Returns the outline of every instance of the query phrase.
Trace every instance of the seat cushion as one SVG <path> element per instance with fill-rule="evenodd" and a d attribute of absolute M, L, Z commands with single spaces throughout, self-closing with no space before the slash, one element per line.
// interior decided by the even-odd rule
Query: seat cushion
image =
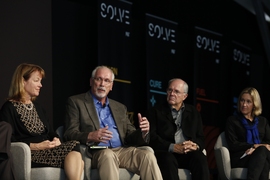
<path fill-rule="evenodd" d="M 60 168 L 47 167 L 43 167 L 41 168 L 32 168 L 31 173 L 31 180 L 65 180 L 65 174 L 64 170 Z"/>
<path fill-rule="evenodd" d="M 120 168 L 119 171 L 119 176 L 120 180 L 127 180 L 131 179 L 134 180 L 139 180 L 139 175 L 138 177 L 135 173 L 135 175 L 127 170 L 123 168 Z M 101 179 L 99 177 L 98 170 L 96 169 L 92 169 L 91 172 L 91 180 L 97 180 Z"/>
<path fill-rule="evenodd" d="M 191 179 L 191 174 L 189 170 L 185 169 L 178 169 L 178 173 L 179 179 L 184 180 L 191 180 L 192 178 Z"/>

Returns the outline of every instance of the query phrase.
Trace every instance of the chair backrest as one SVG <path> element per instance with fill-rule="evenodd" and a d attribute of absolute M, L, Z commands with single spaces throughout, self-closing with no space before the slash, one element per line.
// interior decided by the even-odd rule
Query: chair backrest
<path fill-rule="evenodd" d="M 218 137 L 214 147 L 215 157 L 218 170 L 218 174 L 219 178 L 217 179 L 226 180 L 230 180 L 231 178 L 231 169 L 230 154 L 228 148 L 228 146 L 225 135 L 225 132 L 222 132 Z"/>
<path fill-rule="evenodd" d="M 216 143 L 214 147 L 214 149 L 217 149 L 221 147 L 224 147 L 228 148 L 228 146 L 225 135 L 225 132 L 222 132 L 218 137 Z"/>
<path fill-rule="evenodd" d="M 63 126 L 59 126 L 56 130 L 56 132 L 59 136 L 60 140 L 63 141 L 63 139 L 64 127 Z"/>

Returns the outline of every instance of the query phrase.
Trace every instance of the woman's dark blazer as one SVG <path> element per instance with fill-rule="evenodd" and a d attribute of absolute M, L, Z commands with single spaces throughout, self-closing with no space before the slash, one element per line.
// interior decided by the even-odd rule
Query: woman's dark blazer
<path fill-rule="evenodd" d="M 233 167 L 235 163 L 236 163 L 245 152 L 245 151 L 253 146 L 253 144 L 248 144 L 246 138 L 246 130 L 242 124 L 241 121 L 242 116 L 237 115 L 233 115 L 233 116 L 228 117 L 226 124 L 225 132 L 225 136 L 228 144 L 231 158 L 231 163 Z M 268 121 L 265 117 L 259 116 L 258 117 L 259 121 L 258 125 L 259 137 L 261 141 L 261 144 L 270 144 L 270 130 L 269 126 Z"/>

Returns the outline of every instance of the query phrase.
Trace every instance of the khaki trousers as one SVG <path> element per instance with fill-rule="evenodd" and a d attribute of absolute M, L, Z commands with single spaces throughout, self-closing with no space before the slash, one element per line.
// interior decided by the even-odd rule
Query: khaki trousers
<path fill-rule="evenodd" d="M 97 168 L 99 171 L 99 175 L 101 180 L 119 180 L 119 168 L 125 168 L 131 172 L 138 174 L 142 180 L 162 180 L 162 176 L 155 157 L 154 153 L 148 150 L 136 148 L 137 147 L 119 147 L 117 148 L 107 149 L 101 150 L 97 150 L 93 152 L 92 163 L 92 168 Z"/>

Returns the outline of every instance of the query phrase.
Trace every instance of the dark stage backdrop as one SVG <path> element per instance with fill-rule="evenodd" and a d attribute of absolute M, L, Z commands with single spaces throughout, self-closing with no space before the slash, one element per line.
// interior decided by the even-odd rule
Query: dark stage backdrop
<path fill-rule="evenodd" d="M 22 63 L 31 63 L 39 65 L 45 70 L 46 76 L 42 81 L 43 86 L 41 89 L 40 94 L 36 101 L 40 103 L 43 106 L 47 113 L 50 123 L 53 124 L 53 115 L 52 96 L 53 92 L 52 87 L 52 46 L 51 1 L 38 1 L 34 0 L 22 1 L 17 0 L 13 1 L 5 0 L 1 0 L 0 3 L 0 107 L 2 105 L 8 96 L 8 92 L 13 73 L 18 65 Z"/>
<path fill-rule="evenodd" d="M 196 100 L 194 104 L 196 105 L 197 109 L 202 115 L 203 123 L 206 125 L 216 125 L 217 120 L 219 116 L 219 111 L 220 81 L 219 82 L 220 77 L 220 73 L 222 62 L 221 55 L 222 51 L 221 47 L 223 42 L 222 41 L 222 34 L 206 29 L 199 27 L 195 27 L 195 32 L 194 39 L 195 37 L 194 50 L 194 59 L 195 63 L 194 72 L 195 76 L 194 80 L 196 95 Z"/>
<path fill-rule="evenodd" d="M 214 169 L 216 166 L 213 148 L 217 138 L 220 132 L 218 127 L 220 115 L 220 99 L 221 93 L 220 89 L 221 85 L 220 77 L 222 62 L 223 61 L 222 56 L 223 35 L 218 32 L 200 27 L 195 27 L 194 32 L 194 82 L 194 86 L 195 94 L 196 98 L 194 104 L 199 112 L 201 113 L 202 119 L 204 126 L 204 132 L 206 140 L 206 147 L 208 163 L 210 169 Z"/>
<path fill-rule="evenodd" d="M 108 96 L 121 102 L 127 106 L 131 121 L 138 118 L 133 114 L 145 111 L 154 104 L 159 103 L 165 100 L 165 93 L 168 80 L 175 77 L 179 77 L 185 80 L 189 85 L 189 95 L 185 102 L 195 105 L 202 115 L 204 124 L 209 165 L 210 169 L 215 168 L 212 149 L 217 135 L 223 130 L 226 119 L 235 109 L 235 102 L 241 90 L 247 86 L 255 86 L 259 91 L 262 98 L 264 115 L 269 119 L 269 90 L 269 65 L 266 60 L 258 27 L 255 16 L 233 1 L 206 1 L 202 2 L 178 1 L 155 1 L 151 0 L 137 1 L 112 0 L 80 1 L 69 0 L 47 1 L 16 1 L 1 0 L 0 7 L 0 101 L 3 103 L 7 95 L 12 74 L 16 66 L 22 62 L 38 63 L 46 70 L 46 77 L 43 81 L 43 87 L 38 101 L 43 104 L 55 128 L 64 123 L 65 103 L 68 96 L 86 92 L 89 88 L 89 79 L 93 68 L 98 65 L 106 65 L 112 68 L 116 76 L 113 90 Z"/>
<path fill-rule="evenodd" d="M 133 92 L 133 81 L 132 77 L 131 48 L 132 47 L 131 36 L 133 35 L 132 30 L 132 3 L 125 1 L 121 1 L 99 0 L 98 7 L 98 65 L 104 65 L 109 66 L 113 71 L 115 75 L 115 78 L 113 86 L 113 90 L 109 93 L 109 97 L 118 101 L 126 105 L 128 110 L 128 114 L 131 121 L 133 122 L 134 111 Z"/>
<path fill-rule="evenodd" d="M 146 51 L 147 73 L 147 102 L 148 108 L 155 106 L 157 104 L 163 103 L 166 99 L 166 93 L 167 83 L 169 79 L 179 77 L 177 78 L 181 78 L 183 71 L 180 71 L 185 68 L 184 63 L 184 59 L 180 59 L 179 55 L 179 51 L 177 39 L 177 23 L 170 20 L 166 19 L 150 14 L 146 14 Z"/>
<path fill-rule="evenodd" d="M 245 46 L 238 42 L 234 41 L 232 43 L 231 56 L 230 60 L 231 64 L 230 72 L 231 80 L 231 88 L 229 90 L 230 95 L 231 113 L 233 114 L 237 107 L 238 96 L 243 89 L 250 86 L 251 76 L 251 68 L 250 70 L 252 56 L 251 58 L 252 52 L 250 47 Z"/>

